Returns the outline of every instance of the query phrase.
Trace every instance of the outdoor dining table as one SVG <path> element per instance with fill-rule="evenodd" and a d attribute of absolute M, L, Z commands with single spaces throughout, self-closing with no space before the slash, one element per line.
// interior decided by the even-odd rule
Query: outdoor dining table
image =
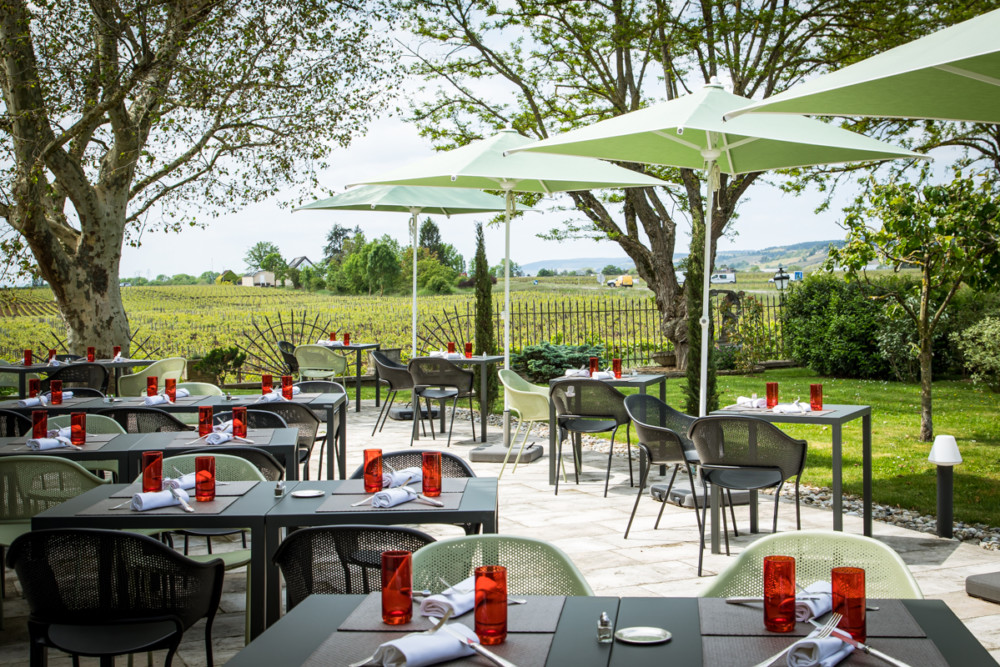
<path fill-rule="evenodd" d="M 85 358 L 74 362 L 60 362 L 60 366 L 51 366 L 46 363 L 37 363 L 27 366 L 22 364 L 0 365 L 0 373 L 12 373 L 18 375 L 18 398 L 25 398 L 27 394 L 26 385 L 26 377 L 31 373 L 45 375 L 59 368 L 76 363 L 87 363 Z M 127 359 L 116 361 L 109 359 L 96 359 L 94 363 L 98 363 L 114 371 L 115 388 L 122 371 L 141 366 L 147 366 L 155 363 L 155 359 Z"/>
<path fill-rule="evenodd" d="M 720 667 L 746 667 L 778 652 L 809 632 L 813 626 L 798 624 L 793 634 L 775 634 L 764 631 L 761 607 L 727 605 L 722 599 L 645 597 L 571 597 L 559 598 L 527 596 L 527 604 L 508 607 L 508 640 L 490 649 L 520 667 L 660 667 L 664 665 Z M 231 667 L 271 667 L 277 663 L 316 667 L 333 664 L 345 665 L 370 655 L 379 644 L 405 634 L 396 626 L 383 625 L 378 615 L 377 592 L 370 595 L 311 595 L 227 662 Z M 941 600 L 879 600 L 880 611 L 870 612 L 868 644 L 916 667 L 939 667 L 945 665 L 976 667 L 996 664 L 990 654 Z M 657 626 L 672 634 L 670 641 L 652 644 L 597 643 L 596 622 L 602 611 L 608 613 L 616 630 L 630 627 Z M 878 659 L 857 651 L 839 664 L 848 667 L 886 665 Z M 457 666 L 491 664 L 481 657 L 474 656 L 445 663 Z M 430 622 L 415 614 L 409 632 L 430 629 Z M 449 622 L 472 624 L 471 613 Z M 785 665 L 783 656 L 774 665 Z"/>
<path fill-rule="evenodd" d="M 319 341 L 319 344 L 341 353 L 345 353 L 351 351 L 355 351 L 355 396 L 356 412 L 360 412 L 361 388 L 362 351 L 367 350 L 377 350 L 381 349 L 381 343 L 358 343 L 352 342 L 346 346 L 341 342 L 337 341 Z M 376 407 L 378 407 L 380 400 L 379 383 L 376 369 L 375 373 L 376 395 Z"/>
<path fill-rule="evenodd" d="M 266 519 L 266 540 L 268 545 L 267 570 L 267 620 L 268 626 L 279 618 L 281 605 L 279 572 L 272 559 L 281 541 L 282 535 L 288 528 L 321 525 L 354 524 L 388 525 L 401 524 L 481 524 L 483 533 L 498 533 L 498 479 L 494 477 L 476 477 L 472 478 L 443 478 L 442 495 L 434 499 L 444 503 L 446 507 L 437 507 L 415 500 L 389 508 L 373 508 L 369 505 L 353 506 L 366 497 L 363 488 L 363 480 L 317 481 L 300 481 L 289 485 L 285 497 L 270 510 Z"/>
<path fill-rule="evenodd" d="M 39 451 L 29 449 L 25 444 L 30 434 L 21 436 L 0 438 L 0 456 L 16 456 L 33 455 L 56 456 L 76 461 L 115 460 L 121 474 L 130 469 L 129 464 L 132 448 L 136 446 L 150 434 L 89 434 L 81 450 L 71 447 L 62 447 Z"/>
<path fill-rule="evenodd" d="M 487 389 L 488 376 L 492 371 L 492 367 L 498 363 L 502 363 L 504 358 L 502 355 L 481 355 L 468 358 L 463 356 L 459 357 L 443 357 L 457 366 L 473 366 L 480 369 L 480 385 L 478 389 L 477 396 L 481 397 L 486 395 Z M 480 401 L 480 442 L 486 442 L 486 437 L 489 405 L 484 401 Z M 440 413 L 440 432 L 445 433 L 445 417 L 443 409 Z M 419 439 L 419 430 L 415 428 L 415 439 Z"/>

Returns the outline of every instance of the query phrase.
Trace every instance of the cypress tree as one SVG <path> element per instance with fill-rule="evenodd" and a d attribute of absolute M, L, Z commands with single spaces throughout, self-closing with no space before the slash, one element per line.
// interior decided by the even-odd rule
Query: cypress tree
<path fill-rule="evenodd" d="M 477 223 L 476 230 L 475 279 L 475 354 L 495 354 L 497 349 L 496 336 L 493 319 L 492 288 L 492 281 L 486 254 L 482 223 Z M 488 411 L 491 412 L 499 393 L 497 376 L 491 373 L 487 379 L 487 399 Z M 480 387 L 480 377 L 483 367 L 475 367 L 475 387 Z"/>

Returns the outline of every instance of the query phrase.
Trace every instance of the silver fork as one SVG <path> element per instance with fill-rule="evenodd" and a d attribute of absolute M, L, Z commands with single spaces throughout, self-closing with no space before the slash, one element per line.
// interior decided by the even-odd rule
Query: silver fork
<path fill-rule="evenodd" d="M 837 613 L 833 613 L 824 625 L 820 627 L 816 635 L 811 636 L 814 639 L 821 639 L 829 637 L 843 616 Z M 794 642 L 774 655 L 758 663 L 753 667 L 766 667 L 786 653 L 796 642 Z"/>

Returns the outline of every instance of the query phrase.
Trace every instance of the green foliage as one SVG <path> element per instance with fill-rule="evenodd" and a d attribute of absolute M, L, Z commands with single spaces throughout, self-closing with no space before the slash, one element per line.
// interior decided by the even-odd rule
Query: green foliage
<path fill-rule="evenodd" d="M 755 372 L 763 360 L 775 357 L 773 345 L 775 339 L 764 319 L 763 306 L 757 299 L 749 295 L 744 295 L 742 302 L 742 308 L 740 318 L 732 339 L 735 344 L 735 353 L 733 361 L 733 367 L 744 372 Z M 717 368 L 726 369 L 721 360 L 717 360 Z"/>
<path fill-rule="evenodd" d="M 334 224 L 327 234 L 326 239 L 326 244 L 323 249 L 324 261 L 342 262 L 344 253 L 344 243 L 352 235 L 362 234 L 360 227 L 356 226 L 353 231 L 339 224 Z"/>
<path fill-rule="evenodd" d="M 377 287 L 381 297 L 384 293 L 386 288 L 393 288 L 400 275 L 400 264 L 397 254 L 389 244 L 382 241 L 375 241 L 368 251 L 367 264 L 367 279 L 370 287 Z"/>
<path fill-rule="evenodd" d="M 495 354 L 497 349 L 493 319 L 492 296 L 492 282 L 488 272 L 488 267 L 482 223 L 476 224 L 475 284 L 475 354 Z M 486 403 L 490 413 L 499 394 L 499 384 L 497 376 L 491 372 L 487 378 L 487 390 Z M 474 386 L 480 386 L 483 367 L 477 366 L 475 371 Z M 481 403 L 483 398 L 479 397 Z"/>
<path fill-rule="evenodd" d="M 260 269 L 271 270 L 265 267 L 265 263 L 273 263 L 274 259 L 269 257 L 275 254 L 279 260 L 281 257 L 280 250 L 274 243 L 262 241 L 249 248 L 244 258 L 248 270 L 255 271 Z"/>
<path fill-rule="evenodd" d="M 226 270 L 215 279 L 215 283 L 220 285 L 224 284 L 239 285 L 241 280 L 239 275 L 230 270 Z"/>
<path fill-rule="evenodd" d="M 957 332 L 953 335 L 953 339 L 960 349 L 965 359 L 965 363 L 971 374 L 973 381 L 985 384 L 992 392 L 1000 392 L 1000 318 L 994 317 L 988 317 L 961 332 Z"/>
<path fill-rule="evenodd" d="M 543 268 L 539 269 L 536 275 L 538 277 L 552 277 L 558 274 L 554 271 L 549 269 Z"/>
<path fill-rule="evenodd" d="M 225 348 L 214 348 L 204 355 L 195 366 L 196 370 L 218 377 L 221 382 L 225 381 L 226 376 L 236 373 L 242 366 L 246 360 L 246 355 L 236 346 Z"/>
<path fill-rule="evenodd" d="M 563 376 L 568 368 L 587 368 L 590 357 L 604 357 L 604 348 L 599 345 L 559 345 L 543 340 L 541 344 L 526 346 L 519 352 L 511 354 L 511 365 L 514 370 L 534 382 L 546 382 L 553 378 Z"/>
<path fill-rule="evenodd" d="M 617 275 L 625 273 L 623 269 L 615 265 L 608 264 L 601 271 L 602 275 L 608 276 Z"/>

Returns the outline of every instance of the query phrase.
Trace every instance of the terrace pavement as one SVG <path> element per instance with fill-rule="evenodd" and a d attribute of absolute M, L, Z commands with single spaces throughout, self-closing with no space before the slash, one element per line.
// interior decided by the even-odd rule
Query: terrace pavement
<path fill-rule="evenodd" d="M 615 455 L 608 498 L 602 497 L 607 450 L 584 452 L 581 484 L 561 483 L 558 497 L 547 483 L 548 458 L 519 466 L 515 474 L 509 464 L 500 481 L 500 533 L 540 538 L 557 545 L 573 559 L 598 595 L 626 596 L 694 596 L 733 560 L 725 555 L 705 554 L 705 577 L 697 577 L 698 533 L 693 510 L 667 505 L 658 530 L 652 528 L 660 505 L 646 495 L 640 503 L 629 540 L 622 538 L 637 490 L 629 487 L 627 458 Z M 1000 553 L 875 521 L 874 536 L 894 548 L 905 559 L 926 597 L 944 600 L 994 657 L 1000 660 L 1000 605 L 967 596 L 963 588 L 967 575 L 1000 571 Z M 408 448 L 410 423 L 388 420 L 381 434 L 370 435 L 378 410 L 370 399 L 362 402 L 362 412 L 348 412 L 348 475 L 361 463 L 363 448 L 377 447 L 389 451 Z M 245 574 L 240 570 L 227 573 L 221 608 L 213 630 L 216 664 L 222 664 L 243 646 Z M 20 598 L 16 578 L 7 571 L 7 597 L 3 603 L 4 627 L 0 634 L 0 665 L 27 664 L 26 605 Z M 205 664 L 201 623 L 188 631 L 174 664 L 191 667 Z M 450 452 L 466 457 L 479 442 L 472 442 L 468 418 L 458 414 Z M 802 505 L 802 528 L 829 529 L 833 523 L 830 511 Z M 794 506 L 783 500 L 779 512 L 779 531 L 794 531 Z M 438 538 L 461 534 L 457 527 L 425 524 L 420 527 Z M 729 537 L 734 556 L 760 535 L 750 535 L 743 529 L 738 538 Z M 497 476 L 500 464 L 472 463 L 479 476 Z M 861 534 L 861 517 L 847 515 L 844 519 L 845 531 Z M 445 438 L 434 439 L 420 439 L 418 447 L 445 451 Z M 538 426 L 528 439 L 547 447 L 547 430 Z M 809 447 L 830 447 L 827 437 L 818 427 Z M 761 503 L 761 528 L 770 528 L 770 502 Z M 50 666 L 70 665 L 69 659 L 50 651 Z M 742 528 L 748 528 L 747 507 L 737 507 L 737 519 Z M 500 428 L 489 426 L 489 443 L 501 442 Z M 215 551 L 238 546 L 215 538 Z M 311 463 L 314 478 L 319 458 L 318 447 Z M 162 664 L 162 658 L 154 655 L 154 664 Z M 845 439 L 855 435 L 845 428 Z M 652 482 L 663 481 L 654 472 Z M 81 664 L 97 664 L 84 659 Z"/>

